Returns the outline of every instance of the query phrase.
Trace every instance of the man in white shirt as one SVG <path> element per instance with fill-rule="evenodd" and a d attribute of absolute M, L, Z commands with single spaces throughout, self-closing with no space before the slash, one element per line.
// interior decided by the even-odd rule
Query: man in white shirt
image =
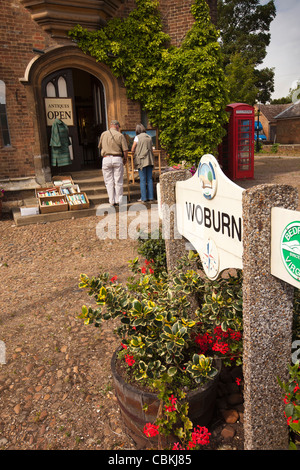
<path fill-rule="evenodd" d="M 128 152 L 128 146 L 124 135 L 120 131 L 120 125 L 118 121 L 112 119 L 110 129 L 102 133 L 99 142 L 99 148 L 101 149 L 102 163 L 102 170 L 110 204 L 113 205 L 122 203 L 123 191 L 123 187 L 124 165 L 126 164 Z"/>

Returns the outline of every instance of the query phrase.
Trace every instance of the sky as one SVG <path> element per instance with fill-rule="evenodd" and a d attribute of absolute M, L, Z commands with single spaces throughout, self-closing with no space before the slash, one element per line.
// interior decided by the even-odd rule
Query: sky
<path fill-rule="evenodd" d="M 300 80 L 300 0 L 275 0 L 276 12 L 276 17 L 272 22 L 270 27 L 271 41 L 267 49 L 267 55 L 261 67 L 266 67 L 275 68 L 275 89 L 272 95 L 273 99 L 288 96 L 290 88 L 298 88 L 297 80 Z M 264 4 L 268 3 L 268 0 L 261 0 L 260 3 Z"/>

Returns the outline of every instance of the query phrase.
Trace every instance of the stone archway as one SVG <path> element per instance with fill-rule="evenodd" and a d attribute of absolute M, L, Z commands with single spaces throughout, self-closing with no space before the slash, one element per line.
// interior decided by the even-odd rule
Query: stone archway
<path fill-rule="evenodd" d="M 92 75 L 100 81 L 103 85 L 105 97 L 106 111 L 106 123 L 115 118 L 122 122 L 122 116 L 127 115 L 127 101 L 125 88 L 112 74 L 110 70 L 105 64 L 99 63 L 92 57 L 83 53 L 76 45 L 68 45 L 51 48 L 47 50 L 43 54 L 32 59 L 26 69 L 24 76 L 21 80 L 26 89 L 28 105 L 32 112 L 35 139 L 34 146 L 34 159 L 36 179 L 39 184 L 43 184 L 51 180 L 51 176 L 46 125 L 46 119 L 43 99 L 42 96 L 42 82 L 44 78 L 58 70 L 65 68 L 76 69 L 80 69 Z"/>

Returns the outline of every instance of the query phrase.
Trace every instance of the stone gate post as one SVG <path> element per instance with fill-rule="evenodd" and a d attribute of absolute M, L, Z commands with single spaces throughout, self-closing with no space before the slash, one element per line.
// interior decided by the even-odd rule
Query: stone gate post
<path fill-rule="evenodd" d="M 165 240 L 167 267 L 169 272 L 175 267 L 178 260 L 187 253 L 186 248 L 187 240 L 183 237 L 181 237 L 177 231 L 176 220 L 176 196 L 175 194 L 176 182 L 186 180 L 191 177 L 191 173 L 187 170 L 180 170 L 176 171 L 171 171 L 161 174 L 160 179 L 161 208 L 162 214 L 162 228 L 163 236 Z"/>
<path fill-rule="evenodd" d="M 298 194 L 295 188 L 285 185 L 259 185 L 243 192 L 243 300 L 244 350 L 243 357 L 244 379 L 244 450 L 272 450 L 288 448 L 288 429 L 284 415 L 284 406 L 281 389 L 278 384 L 277 377 L 285 380 L 288 376 L 288 366 L 291 362 L 292 321 L 293 317 L 293 287 L 270 274 L 271 254 L 271 208 L 278 206 L 288 209 L 296 210 L 298 201 Z"/>

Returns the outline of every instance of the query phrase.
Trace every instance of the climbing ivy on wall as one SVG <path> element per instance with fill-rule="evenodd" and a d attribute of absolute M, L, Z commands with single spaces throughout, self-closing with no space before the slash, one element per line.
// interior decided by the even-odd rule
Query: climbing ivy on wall
<path fill-rule="evenodd" d="M 136 0 L 136 8 L 124 19 L 116 18 L 109 21 L 103 29 L 91 32 L 78 25 L 69 33 L 83 52 L 88 53 L 98 61 L 107 64 L 115 76 L 122 79 L 126 88 L 128 97 L 133 100 L 138 100 L 148 115 L 151 125 L 160 129 L 160 141 L 173 162 L 180 162 L 184 160 L 193 164 L 198 162 L 203 153 L 214 153 L 224 133 L 224 125 L 227 120 L 225 109 L 227 102 L 227 92 L 217 31 L 211 22 L 208 5 L 205 0 L 195 0 L 191 8 L 195 21 L 180 48 L 170 45 L 169 36 L 163 32 L 158 0 Z"/>

